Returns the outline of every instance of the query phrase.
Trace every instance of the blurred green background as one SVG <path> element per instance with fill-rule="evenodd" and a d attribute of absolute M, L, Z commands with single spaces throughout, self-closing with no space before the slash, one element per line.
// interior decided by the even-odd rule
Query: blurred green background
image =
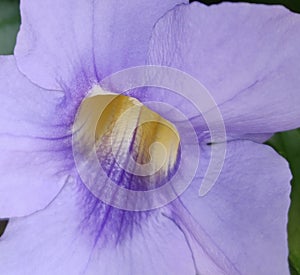
<path fill-rule="evenodd" d="M 288 227 L 290 254 L 290 266 L 292 275 L 300 275 L 300 129 L 296 129 L 288 132 L 278 133 L 270 139 L 267 143 L 273 147 L 283 156 L 288 160 L 294 177 L 292 183 L 291 205 L 289 213 L 289 223 Z M 20 23 L 19 6 L 19 0 L 0 0 L 0 54 L 12 54 L 16 39 L 16 37 Z M 283 1 L 277 0 L 253 1 L 251 0 L 243 2 L 273 4 L 280 4 L 285 6 L 291 10 L 300 13 L 300 0 L 289 0 Z M 6 225 L 7 221 L 2 221 L 0 224 L 0 236 Z M 219 3 L 223 1 L 198 1 L 207 4 Z M 233 2 L 240 2 L 238 1 L 230 1 Z"/>

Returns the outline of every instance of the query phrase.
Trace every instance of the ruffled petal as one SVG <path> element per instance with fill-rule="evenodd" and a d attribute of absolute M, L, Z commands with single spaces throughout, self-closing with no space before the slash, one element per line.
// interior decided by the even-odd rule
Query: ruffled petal
<path fill-rule="evenodd" d="M 192 75 L 207 87 L 221 110 L 228 134 L 236 138 L 251 134 L 271 133 L 298 127 L 300 119 L 300 95 L 299 91 L 300 81 L 300 56 L 299 52 L 300 44 L 300 39 L 297 33 L 300 26 L 300 14 L 295 14 L 280 6 L 266 6 L 262 5 L 225 3 L 208 7 L 198 3 L 194 3 L 190 5 L 183 5 L 171 11 L 156 24 L 151 42 L 149 57 L 149 64 L 172 66 Z"/>
<path fill-rule="evenodd" d="M 35 83 L 49 89 L 60 89 L 65 86 L 82 87 L 87 82 L 94 82 L 107 75 L 127 67 L 145 63 L 148 45 L 153 25 L 162 15 L 177 4 L 186 0 L 146 1 L 135 0 L 125 1 L 112 0 L 81 1 L 68 0 L 64 1 L 56 0 L 36 1 L 33 1 L 21 1 L 21 11 L 22 23 L 20 32 L 18 36 L 15 54 L 19 68 L 25 75 Z"/>
<path fill-rule="evenodd" d="M 197 255 L 197 247 L 203 245 L 198 232 L 206 232 L 214 244 L 206 247 L 208 253 L 220 266 L 225 262 L 236 270 L 224 274 L 245 274 L 249 275 L 256 274 L 260 275 L 269 274 L 274 274 L 278 275 L 289 274 L 288 265 L 287 224 L 290 187 L 289 183 L 291 176 L 287 162 L 273 151 L 270 147 L 248 141 L 229 142 L 227 149 L 227 154 L 224 167 L 216 183 L 209 193 L 203 197 L 197 196 L 201 180 L 201 176 L 193 182 L 189 189 L 184 193 L 180 200 L 191 216 L 190 220 L 194 219 L 195 224 L 185 222 L 184 218 L 175 215 L 175 220 L 184 225 L 187 235 L 194 236 L 192 244 L 195 248 L 194 252 L 200 273 L 203 266 L 201 259 Z M 208 151 L 202 153 L 204 157 Z M 210 273 L 204 272 L 204 274 L 216 274 Z M 180 213 L 178 210 L 173 213 Z"/>
<path fill-rule="evenodd" d="M 0 113 L 0 170 L 0 217 L 7 217 L 27 215 L 44 207 L 50 202 L 59 191 L 62 186 L 67 175 L 63 173 L 71 163 L 68 159 L 68 140 L 67 125 L 63 125 L 62 112 L 58 105 L 62 103 L 62 95 L 56 92 L 43 90 L 29 82 L 17 69 L 14 58 L 11 56 L 6 57 L 0 57 L 0 100 L 1 104 Z"/>

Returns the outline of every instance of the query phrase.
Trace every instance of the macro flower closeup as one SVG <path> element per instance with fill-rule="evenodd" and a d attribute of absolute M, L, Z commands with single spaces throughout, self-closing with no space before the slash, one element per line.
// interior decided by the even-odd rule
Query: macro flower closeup
<path fill-rule="evenodd" d="M 181 0 L 84 0 L 20 0 L 21 24 L 13 56 L 0 56 L 0 219 L 10 219 L 0 242 L 0 274 L 15 275 L 49 274 L 130 275 L 150 274 L 185 275 L 199 274 L 208 275 L 289 275 L 287 229 L 291 174 L 287 161 L 265 143 L 274 133 L 300 127 L 300 16 L 283 7 L 241 3 L 225 3 L 209 6 L 200 3 Z M 206 181 L 210 184 L 204 193 L 200 193 Z"/>

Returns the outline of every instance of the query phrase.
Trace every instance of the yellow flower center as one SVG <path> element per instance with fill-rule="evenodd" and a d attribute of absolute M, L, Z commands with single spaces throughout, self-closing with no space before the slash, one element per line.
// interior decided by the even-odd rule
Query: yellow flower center
<path fill-rule="evenodd" d="M 105 148 L 113 154 L 114 158 L 119 166 L 126 171 L 139 176 L 151 176 L 159 172 L 159 176 L 167 176 L 170 169 L 174 168 L 178 155 L 178 151 L 180 142 L 180 138 L 176 127 L 157 113 L 151 110 L 136 99 L 128 96 L 113 94 L 102 93 L 87 97 L 82 103 L 78 115 L 82 124 L 84 131 L 94 131 L 94 142 L 96 150 L 101 154 L 101 148 Z"/>

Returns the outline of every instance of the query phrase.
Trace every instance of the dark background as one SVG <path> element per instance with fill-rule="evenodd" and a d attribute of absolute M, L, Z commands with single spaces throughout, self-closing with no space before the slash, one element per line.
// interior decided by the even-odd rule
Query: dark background
<path fill-rule="evenodd" d="M 300 275 L 300 129 L 296 129 L 288 132 L 278 133 L 270 139 L 267 143 L 268 144 L 276 149 L 278 153 L 285 157 L 289 162 L 294 178 L 291 184 L 292 184 L 291 205 L 289 213 L 289 221 L 288 228 L 290 255 L 290 259 L 291 275 Z M 12 54 L 20 22 L 19 7 L 19 0 L 0 0 L 0 54 Z M 244 2 L 253 3 L 276 4 L 280 4 L 285 6 L 289 9 L 294 12 L 300 13 L 300 0 L 288 0 L 284 1 L 276 0 L 253 1 L 243 1 Z M 0 224 L 0 237 L 6 226 L 7 221 L 3 220 Z M 209 5 L 224 2 L 224 1 L 197 1 Z M 241 2 L 241 1 L 225 1 L 227 2 Z M 294 35 L 300 35 L 300 29 L 299 32 Z"/>

